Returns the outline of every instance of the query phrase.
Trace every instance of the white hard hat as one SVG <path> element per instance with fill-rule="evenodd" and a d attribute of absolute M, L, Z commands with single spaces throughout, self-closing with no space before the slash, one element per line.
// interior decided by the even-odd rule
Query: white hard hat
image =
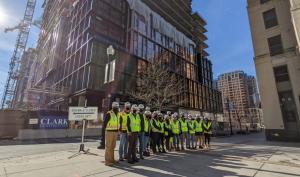
<path fill-rule="evenodd" d="M 147 111 L 151 111 L 150 107 L 147 106 L 145 109 Z"/>
<path fill-rule="evenodd" d="M 139 107 L 135 104 L 134 103 L 131 107 L 132 110 L 137 110 L 138 108 Z"/>
<path fill-rule="evenodd" d="M 150 111 L 145 111 L 145 115 L 147 116 L 152 114 L 151 113 Z"/>
<path fill-rule="evenodd" d="M 117 102 L 113 102 L 112 104 L 112 108 L 119 108 L 119 103 Z"/>
<path fill-rule="evenodd" d="M 130 108 L 131 106 L 130 102 L 126 102 L 124 105 L 125 108 Z"/>
<path fill-rule="evenodd" d="M 171 113 L 171 111 L 167 111 L 167 115 L 170 115 Z"/>
<path fill-rule="evenodd" d="M 139 110 L 143 110 L 144 109 L 144 105 L 143 104 L 139 104 L 138 106 Z"/>

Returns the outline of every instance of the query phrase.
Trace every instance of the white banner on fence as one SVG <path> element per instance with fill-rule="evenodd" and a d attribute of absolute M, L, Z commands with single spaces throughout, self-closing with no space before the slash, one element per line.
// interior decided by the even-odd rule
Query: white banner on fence
<path fill-rule="evenodd" d="M 69 107 L 69 120 L 72 121 L 81 121 L 85 119 L 86 120 L 96 120 L 98 117 L 98 107 Z"/>

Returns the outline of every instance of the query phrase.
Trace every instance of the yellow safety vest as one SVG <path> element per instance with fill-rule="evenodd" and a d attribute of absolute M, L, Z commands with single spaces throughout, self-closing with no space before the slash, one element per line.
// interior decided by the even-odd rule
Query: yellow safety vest
<path fill-rule="evenodd" d="M 181 119 L 181 131 L 184 133 L 188 132 L 188 130 L 187 121 L 183 122 Z"/>
<path fill-rule="evenodd" d="M 191 134 L 195 134 L 195 130 L 194 125 L 195 125 L 195 121 L 190 121 L 189 124 L 189 133 Z"/>
<path fill-rule="evenodd" d="M 110 119 L 107 124 L 106 129 L 107 130 L 114 130 L 112 131 L 118 130 L 119 124 L 118 126 L 119 122 L 118 117 L 116 115 L 113 111 L 109 111 L 108 114 L 110 114 Z"/>
<path fill-rule="evenodd" d="M 150 123 L 151 123 L 151 128 L 152 132 L 154 132 L 159 133 L 160 131 L 160 130 L 154 127 L 153 124 L 155 123 L 159 128 L 160 126 L 159 120 L 158 122 L 156 119 L 152 119 Z"/>
<path fill-rule="evenodd" d="M 179 134 L 179 130 L 180 126 L 179 125 L 179 121 L 174 122 L 176 121 L 174 121 L 172 125 L 172 133 L 178 135 Z"/>
<path fill-rule="evenodd" d="M 122 117 L 121 128 L 122 131 L 126 131 L 127 129 L 127 118 L 129 114 L 125 112 L 121 112 L 120 114 L 119 112 L 119 121 L 121 116 Z"/>
<path fill-rule="evenodd" d="M 135 133 L 140 131 L 140 119 L 137 113 L 135 117 L 134 115 L 130 113 L 129 116 L 130 120 L 130 124 L 131 132 Z"/>
<path fill-rule="evenodd" d="M 200 133 L 204 132 L 203 131 L 202 124 L 203 124 L 203 120 L 201 118 L 200 122 L 196 121 L 195 120 L 196 126 L 195 132 Z"/>
<path fill-rule="evenodd" d="M 159 124 L 161 128 L 160 133 L 162 133 L 163 135 L 164 131 L 164 122 L 160 122 L 159 120 Z"/>
<path fill-rule="evenodd" d="M 144 132 L 148 133 L 150 131 L 149 120 L 145 117 L 147 116 L 143 115 L 144 121 Z"/>
<path fill-rule="evenodd" d="M 212 131 L 208 129 L 210 129 L 212 125 L 211 121 L 210 123 L 209 121 L 207 125 L 206 123 L 203 124 L 204 128 L 204 133 L 212 134 Z"/>
<path fill-rule="evenodd" d="M 164 124 L 164 125 L 166 128 L 164 131 L 164 135 L 167 136 L 169 135 L 169 132 L 171 128 L 171 124 L 169 123 L 168 125 L 165 121 Z"/>

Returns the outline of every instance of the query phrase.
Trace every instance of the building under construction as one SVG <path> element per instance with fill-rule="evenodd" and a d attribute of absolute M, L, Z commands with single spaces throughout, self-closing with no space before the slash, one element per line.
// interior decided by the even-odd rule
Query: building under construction
<path fill-rule="evenodd" d="M 205 112 L 216 113 L 222 112 L 222 102 L 220 92 L 212 88 L 212 63 L 207 59 L 208 53 L 204 50 L 208 47 L 205 42 L 208 38 L 204 35 L 206 31 L 205 27 L 206 23 L 198 13 L 192 13 L 191 0 L 166 0 L 162 1 L 150 0 L 82 0 L 78 1 L 70 0 L 55 1 L 45 0 L 45 10 L 42 21 L 42 28 L 37 50 L 38 54 L 35 71 L 34 86 L 45 90 L 53 90 L 53 93 L 43 93 L 41 99 L 41 105 L 57 109 L 64 109 L 68 106 L 84 105 L 86 100 L 88 106 L 98 106 L 100 110 L 105 109 L 110 102 L 117 100 L 122 102 L 128 99 L 128 91 L 136 89 L 137 75 L 146 64 L 160 57 L 167 66 L 169 70 L 184 79 L 187 90 L 176 98 L 186 100 L 176 107 L 186 110 L 197 110 Z M 109 46 L 114 46 L 115 54 L 110 56 L 106 53 Z M 108 73 L 107 67 L 109 62 L 111 65 Z"/>

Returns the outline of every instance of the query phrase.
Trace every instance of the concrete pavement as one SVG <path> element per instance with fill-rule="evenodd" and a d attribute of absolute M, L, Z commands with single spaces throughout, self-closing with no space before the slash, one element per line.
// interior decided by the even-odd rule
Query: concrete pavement
<path fill-rule="evenodd" d="M 277 177 L 300 176 L 300 144 L 268 142 L 264 141 L 263 134 L 253 134 L 251 135 L 237 136 L 213 139 L 213 146 L 211 151 L 194 151 L 174 152 L 160 155 L 156 155 L 141 161 L 137 164 L 131 165 L 125 162 L 121 162 L 113 167 L 108 167 L 104 165 L 104 150 L 95 149 L 99 142 L 91 141 L 85 145 L 91 148 L 91 152 L 98 154 L 98 156 L 88 155 L 82 155 L 72 159 L 68 159 L 72 154 L 76 153 L 79 145 L 78 143 L 33 144 L 23 145 L 0 146 L 0 177 L 84 177 L 91 176 L 95 177 L 114 176 L 191 176 L 211 177 L 230 176 L 234 176 Z M 117 149 L 116 152 L 115 150 L 117 159 Z"/>

